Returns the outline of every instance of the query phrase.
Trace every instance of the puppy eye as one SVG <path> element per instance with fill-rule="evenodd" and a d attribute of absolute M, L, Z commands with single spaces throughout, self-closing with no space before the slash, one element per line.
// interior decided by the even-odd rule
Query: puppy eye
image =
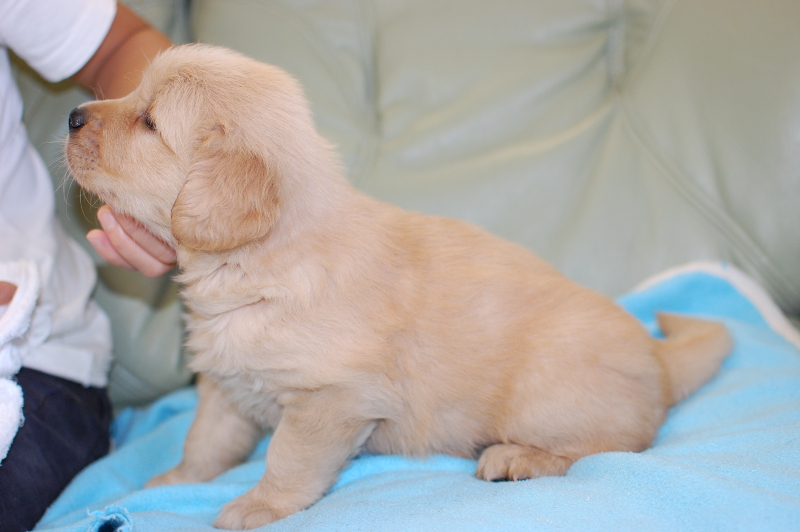
<path fill-rule="evenodd" d="M 146 112 L 141 115 L 142 123 L 150 130 L 154 131 L 157 129 L 156 125 L 151 116 L 149 113 Z"/>

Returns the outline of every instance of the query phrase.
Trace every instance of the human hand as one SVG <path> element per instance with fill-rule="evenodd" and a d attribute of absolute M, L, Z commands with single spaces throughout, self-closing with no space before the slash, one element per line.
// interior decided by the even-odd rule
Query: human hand
<path fill-rule="evenodd" d="M 110 263 L 132 271 L 138 271 L 151 278 L 161 276 L 175 267 L 177 259 L 175 251 L 167 244 L 152 234 L 140 225 L 134 219 L 124 215 L 117 215 L 105 204 L 98 210 L 97 217 L 100 222 L 102 229 L 91 230 L 87 235 L 87 239 L 102 258 Z"/>

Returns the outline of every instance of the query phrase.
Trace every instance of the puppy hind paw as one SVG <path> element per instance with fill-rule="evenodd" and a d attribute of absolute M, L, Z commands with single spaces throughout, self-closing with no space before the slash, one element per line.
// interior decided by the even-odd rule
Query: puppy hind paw
<path fill-rule="evenodd" d="M 552 454 L 533 447 L 514 444 L 496 444 L 485 449 L 480 457 L 475 477 L 490 481 L 511 480 L 515 481 L 543 476 L 562 476 L 574 462 L 572 459 Z"/>

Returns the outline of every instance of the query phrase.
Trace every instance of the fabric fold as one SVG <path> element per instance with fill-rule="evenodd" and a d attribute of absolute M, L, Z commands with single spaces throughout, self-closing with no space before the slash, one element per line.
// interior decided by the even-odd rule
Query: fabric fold
<path fill-rule="evenodd" d="M 0 280 L 14 284 L 17 288 L 11 301 L 0 308 L 0 384 L 0 466 L 5 458 L 18 429 L 23 421 L 22 409 L 23 403 L 22 389 L 12 379 L 20 369 L 25 356 L 39 335 L 36 327 L 31 327 L 41 288 L 40 277 L 35 262 L 27 260 L 0 262 Z"/>

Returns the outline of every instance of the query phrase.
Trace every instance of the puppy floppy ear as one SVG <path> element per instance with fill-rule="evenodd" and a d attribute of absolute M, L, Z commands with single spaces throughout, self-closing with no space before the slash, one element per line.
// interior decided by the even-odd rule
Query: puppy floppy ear
<path fill-rule="evenodd" d="M 278 173 L 264 158 L 253 152 L 233 145 L 221 128 L 216 128 L 199 146 L 185 182 L 172 208 L 171 217 L 172 234 L 178 243 L 194 249 L 211 252 L 230 250 L 252 240 L 266 235 L 277 219 L 279 210 Z"/>

